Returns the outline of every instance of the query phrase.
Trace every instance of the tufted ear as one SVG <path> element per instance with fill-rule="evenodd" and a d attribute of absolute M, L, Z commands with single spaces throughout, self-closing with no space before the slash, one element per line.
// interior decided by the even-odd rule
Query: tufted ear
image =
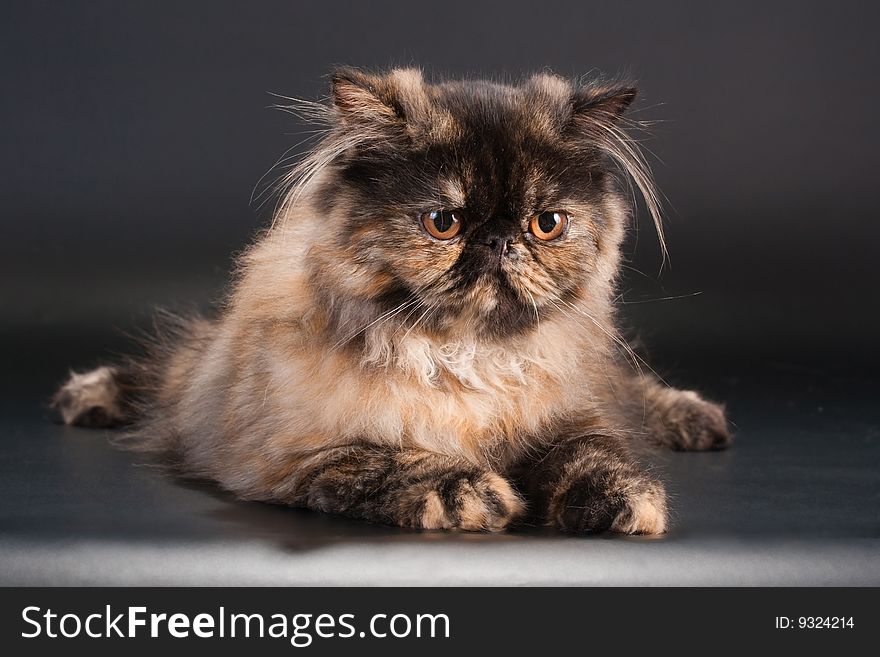
<path fill-rule="evenodd" d="M 667 255 L 662 222 L 660 201 L 649 166 L 637 142 L 631 139 L 626 129 L 616 125 L 624 112 L 636 97 L 637 91 L 634 86 L 623 83 L 595 84 L 575 89 L 572 96 L 571 115 L 568 126 L 569 134 L 580 139 L 587 139 L 594 148 L 608 156 L 622 174 L 638 188 L 652 217 L 659 238 L 664 259 Z"/>
<path fill-rule="evenodd" d="M 583 87 L 575 90 L 572 97 L 572 119 L 576 122 L 585 121 L 614 124 L 637 96 L 637 89 L 633 86 L 625 84 L 600 84 Z"/>
<path fill-rule="evenodd" d="M 418 69 L 396 69 L 385 75 L 374 75 L 352 68 L 338 68 L 332 75 L 332 99 L 343 125 L 378 128 L 402 127 L 413 120 L 425 103 L 422 74 Z"/>
<path fill-rule="evenodd" d="M 388 122 L 400 119 L 396 101 L 388 92 L 382 78 L 351 68 L 339 68 L 332 75 L 332 96 L 333 102 L 344 122 Z"/>

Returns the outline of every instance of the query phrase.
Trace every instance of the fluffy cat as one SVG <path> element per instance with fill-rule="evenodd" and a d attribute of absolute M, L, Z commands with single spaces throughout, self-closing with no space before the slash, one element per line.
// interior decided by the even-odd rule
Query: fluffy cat
<path fill-rule="evenodd" d="M 332 103 L 297 103 L 289 109 L 326 125 L 321 141 L 292 173 L 272 225 L 241 258 L 236 280 L 218 319 L 192 318 L 164 331 L 146 357 L 72 376 L 52 400 L 66 423 L 84 425 L 132 424 L 126 440 L 131 447 L 158 453 L 185 474 L 211 479 L 241 498 L 291 505 L 408 527 L 500 531 L 525 516 L 569 532 L 663 533 L 668 528 L 664 487 L 639 465 L 632 452 L 641 443 L 691 451 L 724 448 L 730 441 L 723 409 L 692 392 L 669 388 L 631 363 L 632 353 L 615 328 L 613 300 L 622 242 L 631 211 L 620 188 L 625 179 L 640 189 L 661 230 L 652 182 L 636 145 L 622 127 L 621 115 L 637 92 L 622 83 L 574 83 L 550 74 L 535 75 L 518 86 L 471 80 L 428 84 L 418 70 L 394 70 L 382 75 L 341 68 L 332 76 Z"/>

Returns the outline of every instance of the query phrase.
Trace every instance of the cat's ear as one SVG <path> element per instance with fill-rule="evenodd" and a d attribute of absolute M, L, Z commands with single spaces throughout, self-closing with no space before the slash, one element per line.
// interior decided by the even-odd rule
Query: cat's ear
<path fill-rule="evenodd" d="M 374 75 L 352 68 L 338 68 L 332 75 L 332 100 L 343 126 L 382 128 L 403 128 L 417 118 L 424 106 L 426 99 L 421 71 L 414 69 L 396 69 L 385 75 Z"/>
<path fill-rule="evenodd" d="M 378 76 L 372 75 L 353 68 L 337 68 L 332 75 L 332 100 L 343 122 L 370 122 L 375 121 L 388 122 L 397 120 L 401 117 L 393 97 L 389 95 L 384 80 Z"/>
<path fill-rule="evenodd" d="M 572 95 L 571 114 L 568 124 L 568 133 L 578 139 L 586 139 L 591 147 L 606 155 L 621 173 L 630 179 L 639 190 L 654 221 L 664 258 L 666 253 L 660 201 L 649 166 L 637 142 L 628 135 L 628 129 L 639 127 L 637 122 L 625 127 L 616 126 L 625 110 L 630 106 L 637 94 L 636 87 L 623 83 L 595 84 L 575 89 Z"/>
<path fill-rule="evenodd" d="M 572 123 L 576 125 L 583 122 L 606 124 L 616 124 L 621 116 L 636 98 L 638 92 L 634 86 L 623 83 L 613 84 L 596 84 L 579 88 L 572 93 Z"/>

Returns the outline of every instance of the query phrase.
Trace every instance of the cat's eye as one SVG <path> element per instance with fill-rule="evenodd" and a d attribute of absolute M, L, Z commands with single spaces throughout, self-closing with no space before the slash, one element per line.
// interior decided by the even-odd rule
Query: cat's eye
<path fill-rule="evenodd" d="M 462 224 L 459 212 L 451 210 L 437 210 L 422 213 L 420 217 L 421 222 L 428 234 L 437 239 L 446 240 L 453 238 L 460 232 Z"/>
<path fill-rule="evenodd" d="M 548 241 L 556 239 L 562 235 L 569 222 L 569 217 L 565 212 L 557 211 L 546 211 L 532 217 L 529 224 L 529 229 L 532 234 L 539 239 L 544 241 Z"/>

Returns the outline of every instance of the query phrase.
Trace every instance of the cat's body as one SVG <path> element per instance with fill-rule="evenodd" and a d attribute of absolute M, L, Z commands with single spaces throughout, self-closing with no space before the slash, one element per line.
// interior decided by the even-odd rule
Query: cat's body
<path fill-rule="evenodd" d="M 331 126 L 322 143 L 296 173 L 296 183 L 270 229 L 241 259 L 238 279 L 219 320 L 187 320 L 155 347 L 149 358 L 72 377 L 54 399 L 66 422 L 76 424 L 134 423 L 131 446 L 160 453 L 186 473 L 211 479 L 243 498 L 278 502 L 413 527 L 499 530 L 526 513 L 565 530 L 661 533 L 667 528 L 664 488 L 641 470 L 630 453 L 633 440 L 687 449 L 719 448 L 729 441 L 722 410 L 693 393 L 668 389 L 631 362 L 614 325 L 613 293 L 628 212 L 607 161 L 617 159 L 648 192 L 649 181 L 614 126 L 635 92 L 619 86 L 575 88 L 555 76 L 537 76 L 518 88 L 475 81 L 428 86 L 416 71 L 395 71 L 379 78 L 346 69 L 334 78 L 334 108 L 319 109 Z"/>

